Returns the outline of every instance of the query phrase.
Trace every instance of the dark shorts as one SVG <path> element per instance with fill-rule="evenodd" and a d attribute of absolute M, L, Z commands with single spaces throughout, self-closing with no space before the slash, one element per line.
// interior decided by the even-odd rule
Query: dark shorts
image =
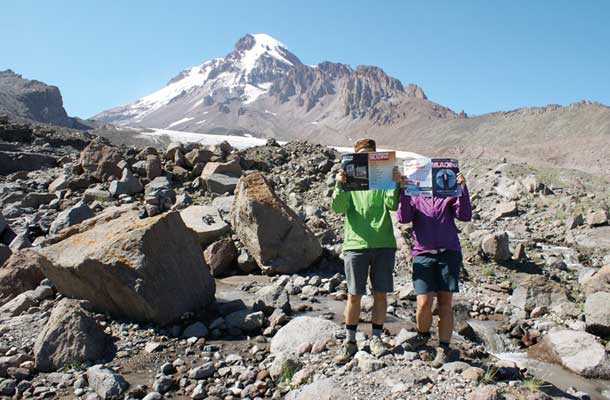
<path fill-rule="evenodd" d="M 393 274 L 395 262 L 395 255 L 396 249 L 392 248 L 382 248 L 378 249 L 348 250 L 344 251 L 344 259 L 345 271 L 349 294 L 365 295 L 368 277 L 370 277 L 372 290 L 378 292 L 393 292 L 394 288 L 393 283 Z"/>
<path fill-rule="evenodd" d="M 413 269 L 412 278 L 414 287 L 416 294 L 422 294 L 441 291 L 452 292 L 459 292 L 459 276 L 462 263 L 462 252 L 447 250 L 437 254 L 432 254 L 426 253 L 415 256 L 413 262 Z"/>

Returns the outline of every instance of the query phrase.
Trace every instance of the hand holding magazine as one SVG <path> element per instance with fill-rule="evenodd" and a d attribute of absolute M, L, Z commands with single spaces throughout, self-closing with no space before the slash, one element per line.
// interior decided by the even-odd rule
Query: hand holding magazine
<path fill-rule="evenodd" d="M 411 196 L 436 197 L 459 197 L 461 194 L 461 187 L 457 182 L 457 175 L 459 171 L 459 160 L 443 158 L 430 158 L 422 157 L 406 159 L 403 163 L 405 181 L 404 190 L 406 195 Z"/>

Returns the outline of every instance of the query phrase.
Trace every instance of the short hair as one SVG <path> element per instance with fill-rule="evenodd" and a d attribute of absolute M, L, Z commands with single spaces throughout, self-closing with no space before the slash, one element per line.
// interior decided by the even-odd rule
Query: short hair
<path fill-rule="evenodd" d="M 371 149 L 372 151 L 376 151 L 376 143 L 373 139 L 363 138 L 365 139 L 360 139 L 355 142 L 354 145 L 354 151 L 357 152 L 363 149 Z"/>

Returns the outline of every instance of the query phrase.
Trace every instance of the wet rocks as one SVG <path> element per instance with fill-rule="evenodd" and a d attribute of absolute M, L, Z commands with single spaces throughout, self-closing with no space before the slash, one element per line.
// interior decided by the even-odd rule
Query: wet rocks
<path fill-rule="evenodd" d="M 82 302 L 70 299 L 63 299 L 54 307 L 48 322 L 37 338 L 34 348 L 34 352 L 36 367 L 39 371 L 53 371 L 61 368 L 69 363 L 78 362 L 95 361 L 103 358 L 106 354 L 110 342 L 109 337 L 85 308 Z"/>
<path fill-rule="evenodd" d="M 562 365 L 566 368 L 582 376 L 592 378 L 610 378 L 610 362 L 607 354 L 604 348 L 597 340 L 595 336 L 585 332 L 568 330 L 563 330 L 551 330 L 544 338 L 542 344 L 552 357 L 553 357 Z"/>
<path fill-rule="evenodd" d="M 87 378 L 89 385 L 102 400 L 118 399 L 126 391 L 129 386 L 123 377 L 112 370 L 101 365 L 96 365 L 87 369 Z"/>
<path fill-rule="evenodd" d="M 105 223 L 96 225 L 90 229 L 43 249 L 41 253 L 52 262 L 42 268 L 45 274 L 63 294 L 80 299 L 89 300 L 96 309 L 116 316 L 129 318 L 136 321 L 149 321 L 164 324 L 171 322 L 185 313 L 206 305 L 214 298 L 215 284 L 206 265 L 196 237 L 186 226 L 176 211 L 141 220 L 135 212 L 128 212 L 120 217 Z"/>
<path fill-rule="evenodd" d="M 205 246 L 210 244 L 223 235 L 229 232 L 230 228 L 228 224 L 222 219 L 215 207 L 209 206 L 198 206 L 194 205 L 186 208 L 180 212 L 180 216 L 188 228 L 192 229 L 196 233 L 199 240 L 199 243 Z"/>
<path fill-rule="evenodd" d="M 229 275 L 235 271 L 233 267 L 238 256 L 237 249 L 233 241 L 229 238 L 224 238 L 213 243 L 207 247 L 204 253 L 204 257 L 206 262 L 210 268 L 211 272 L 214 277 L 220 277 Z"/>
<path fill-rule="evenodd" d="M 232 225 L 241 241 L 265 273 L 293 273 L 306 268 L 319 259 L 322 249 L 316 237 L 294 212 L 274 192 L 261 173 L 255 172 L 242 178 L 237 188 L 231 217 Z"/>
<path fill-rule="evenodd" d="M 587 326 L 587 331 L 603 337 L 610 335 L 610 293 L 606 292 L 597 292 L 587 296 L 584 309 L 585 315 L 585 319 Z"/>
<path fill-rule="evenodd" d="M 487 235 L 483 239 L 481 243 L 481 248 L 484 254 L 488 257 L 492 259 L 497 262 L 507 261 L 507 260 L 511 259 L 512 255 L 509 248 L 509 240 L 508 236 L 506 232 L 498 232 L 496 233 Z"/>

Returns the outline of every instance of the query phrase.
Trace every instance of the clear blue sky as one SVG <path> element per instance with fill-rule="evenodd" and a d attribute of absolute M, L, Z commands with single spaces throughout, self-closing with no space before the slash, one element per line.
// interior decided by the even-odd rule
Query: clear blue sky
<path fill-rule="evenodd" d="M 422 87 L 430 99 L 455 110 L 473 114 L 553 103 L 566 104 L 584 99 L 610 104 L 610 1 L 453 1 L 302 1 L 143 1 L 65 1 L 3 0 L 0 9 L 0 70 L 10 68 L 30 79 L 38 79 L 60 87 L 69 114 L 87 118 L 107 108 L 127 103 L 158 89 L 183 69 L 229 53 L 238 39 L 246 33 L 268 33 L 283 42 L 305 63 L 312 64 L 327 60 L 345 63 L 355 66 L 362 64 L 377 65 L 404 83 L 416 83 Z"/>

